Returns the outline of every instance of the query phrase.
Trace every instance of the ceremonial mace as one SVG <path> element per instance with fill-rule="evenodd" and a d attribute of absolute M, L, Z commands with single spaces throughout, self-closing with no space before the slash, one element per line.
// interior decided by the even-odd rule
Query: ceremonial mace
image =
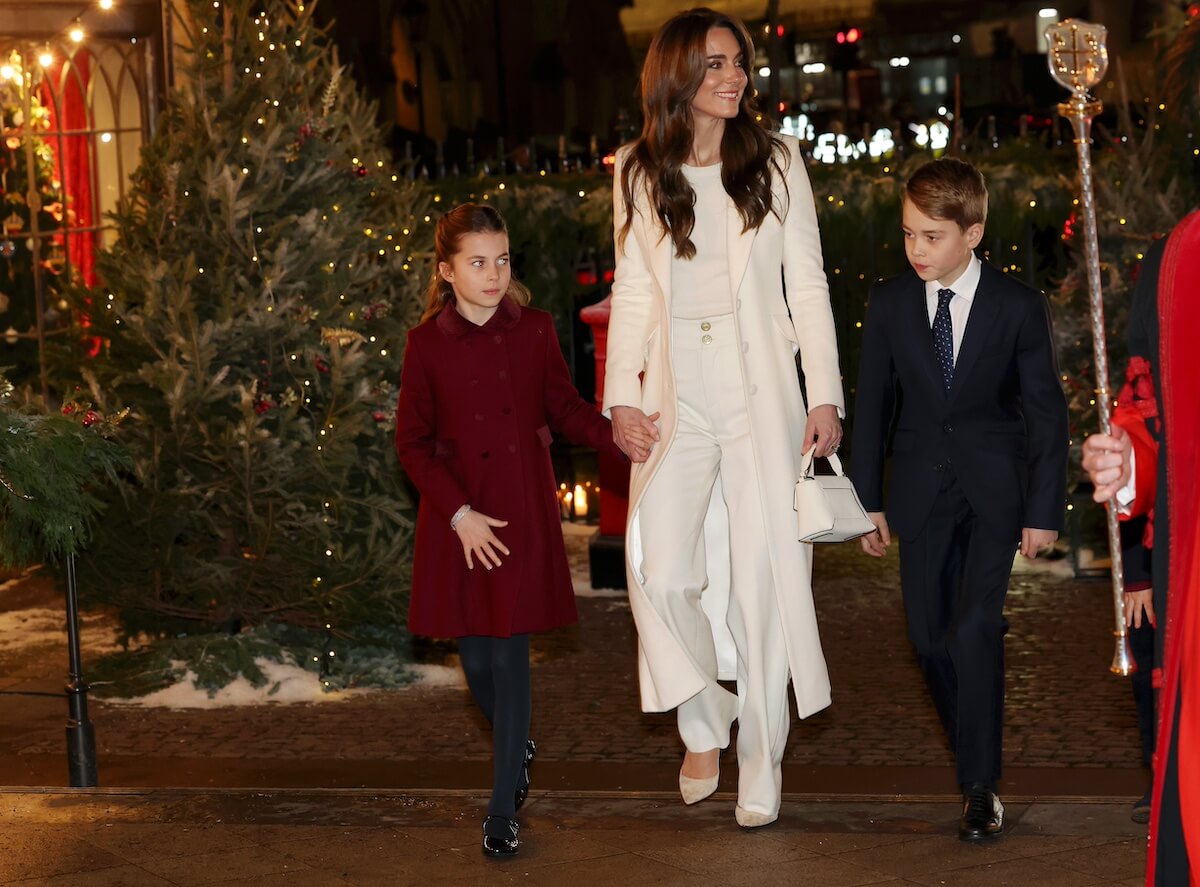
<path fill-rule="evenodd" d="M 1058 112 L 1073 125 L 1080 171 L 1080 201 L 1084 222 L 1084 237 L 1096 379 L 1096 395 L 1101 431 L 1111 435 L 1109 376 L 1090 146 L 1092 120 L 1102 111 L 1102 103 L 1087 92 L 1099 83 L 1107 70 L 1106 27 L 1071 18 L 1046 27 L 1049 71 L 1058 83 L 1072 92 L 1070 98 L 1058 105 Z M 1126 677 L 1136 671 L 1129 644 L 1125 617 L 1123 564 L 1119 522 L 1114 502 L 1105 508 L 1111 561 L 1115 649 L 1110 671 Z"/>

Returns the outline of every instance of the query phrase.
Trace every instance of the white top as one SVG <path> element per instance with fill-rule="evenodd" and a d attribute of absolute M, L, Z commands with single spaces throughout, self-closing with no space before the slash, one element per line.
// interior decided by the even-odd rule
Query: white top
<path fill-rule="evenodd" d="M 938 290 L 946 288 L 953 290 L 954 294 L 949 303 L 953 340 L 953 360 L 957 361 L 967 322 L 973 301 L 981 276 L 981 264 L 979 259 L 973 255 L 965 271 L 954 281 L 948 284 L 941 281 L 929 281 L 925 282 L 929 323 L 932 329 L 938 302 Z"/>
<path fill-rule="evenodd" d="M 729 199 L 721 181 L 721 167 L 720 163 L 702 167 L 683 165 L 682 172 L 695 193 L 694 213 L 695 223 L 690 237 L 696 249 L 696 255 L 689 260 L 672 257 L 671 265 L 672 285 L 671 313 L 674 319 L 695 319 L 732 313 L 733 301 L 730 287 L 727 236 L 727 205 Z"/>

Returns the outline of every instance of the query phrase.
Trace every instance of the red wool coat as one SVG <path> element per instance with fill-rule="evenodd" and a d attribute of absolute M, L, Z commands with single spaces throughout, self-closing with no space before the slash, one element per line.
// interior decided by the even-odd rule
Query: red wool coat
<path fill-rule="evenodd" d="M 480 635 L 503 637 L 554 628 L 577 621 L 577 614 L 561 530 L 555 480 L 548 448 L 555 432 L 580 445 L 614 449 L 609 421 L 579 396 L 571 381 L 548 312 L 520 307 L 507 298 L 488 322 L 479 327 L 462 317 L 452 305 L 408 333 L 397 414 L 396 443 L 400 462 L 420 492 L 409 625 L 412 632 L 437 637 Z M 462 504 L 509 524 L 493 531 L 511 551 L 498 568 L 468 570 L 457 534 L 448 527 L 451 517 Z"/>

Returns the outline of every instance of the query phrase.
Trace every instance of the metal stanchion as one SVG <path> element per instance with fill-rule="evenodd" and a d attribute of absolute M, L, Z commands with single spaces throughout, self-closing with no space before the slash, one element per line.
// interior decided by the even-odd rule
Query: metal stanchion
<path fill-rule="evenodd" d="M 68 722 L 66 728 L 69 778 L 71 787 L 94 787 L 98 785 L 94 730 L 88 715 L 87 702 L 88 685 L 83 681 L 79 636 L 78 602 L 76 588 L 74 555 L 70 553 L 67 557 L 67 584 L 66 597 L 69 670 L 66 692 L 68 705 Z"/>

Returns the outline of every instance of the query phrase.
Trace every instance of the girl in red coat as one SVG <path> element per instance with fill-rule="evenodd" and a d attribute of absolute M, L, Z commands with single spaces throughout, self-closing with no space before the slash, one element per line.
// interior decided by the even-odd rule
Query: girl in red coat
<path fill-rule="evenodd" d="M 576 622 L 577 615 L 562 535 L 549 447 L 554 433 L 595 448 L 614 448 L 609 422 L 573 388 L 549 313 L 528 308 L 529 291 L 511 276 L 507 230 L 500 214 L 489 206 L 465 204 L 448 212 L 437 224 L 435 246 L 437 264 L 423 321 L 408 334 L 398 406 L 396 440 L 400 462 L 420 492 L 409 626 L 415 634 L 456 638 L 470 691 L 494 730 L 494 783 L 483 831 L 483 852 L 493 857 L 517 852 L 516 811 L 526 797 L 534 746 L 528 737 L 531 709 L 529 634 Z"/>

